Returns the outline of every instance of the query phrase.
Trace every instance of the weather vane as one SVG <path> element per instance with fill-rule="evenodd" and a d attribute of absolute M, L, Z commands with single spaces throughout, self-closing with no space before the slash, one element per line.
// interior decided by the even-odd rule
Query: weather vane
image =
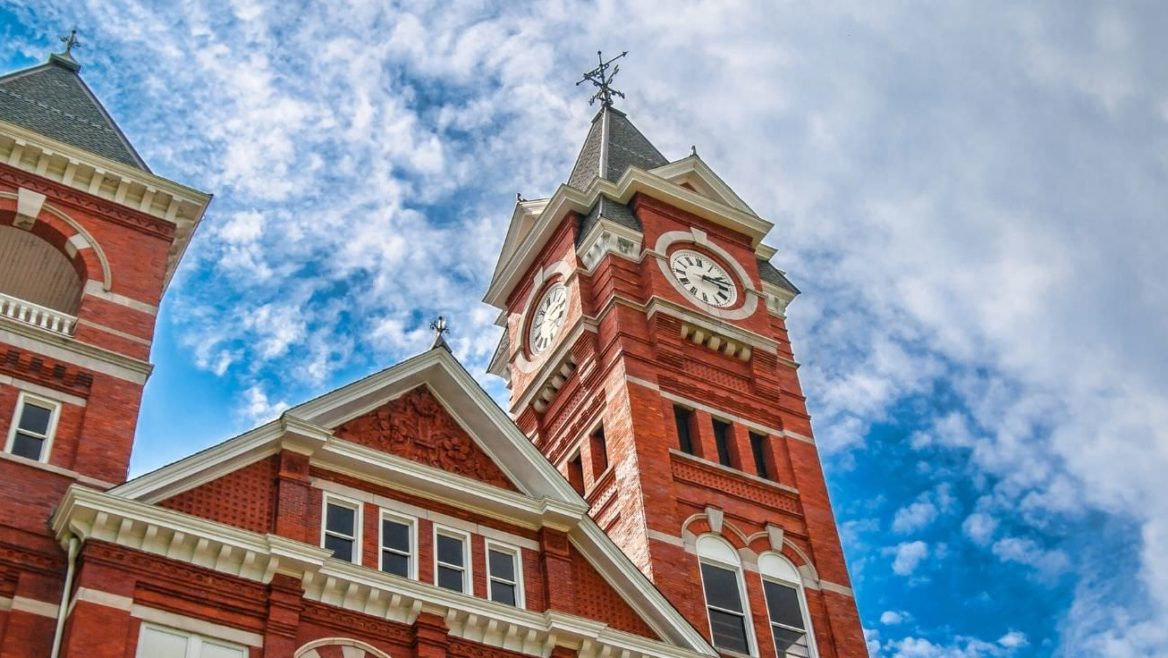
<path fill-rule="evenodd" d="M 434 332 L 434 338 L 432 347 L 443 347 L 449 351 L 450 347 L 446 342 L 444 336 L 448 330 L 446 321 L 443 316 L 439 316 L 429 324 L 429 328 Z"/>
<path fill-rule="evenodd" d="M 71 55 L 71 51 L 75 48 L 81 48 L 83 44 L 77 39 L 77 31 L 74 27 L 69 35 L 64 35 L 59 37 L 59 40 L 65 44 L 65 50 L 62 54 L 67 56 Z"/>
<path fill-rule="evenodd" d="M 603 59 L 602 52 L 598 51 L 599 66 L 583 74 L 583 78 L 576 83 L 577 87 L 584 82 L 590 82 L 598 89 L 590 100 L 590 105 L 595 103 L 599 98 L 604 106 L 611 107 L 613 103 L 613 96 L 624 98 L 625 94 L 612 88 L 611 84 L 619 71 L 619 65 L 612 64 L 627 55 L 627 50 L 607 61 Z M 608 72 L 610 65 L 612 69 L 611 73 Z"/>

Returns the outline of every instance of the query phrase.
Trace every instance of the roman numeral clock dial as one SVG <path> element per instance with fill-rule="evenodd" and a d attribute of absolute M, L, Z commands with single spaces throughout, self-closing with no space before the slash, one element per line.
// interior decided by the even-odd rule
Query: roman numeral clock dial
<path fill-rule="evenodd" d="M 694 298 L 706 304 L 717 307 L 729 307 L 737 301 L 737 287 L 733 279 L 719 264 L 709 257 L 696 251 L 682 249 L 674 252 L 670 258 L 670 271 L 684 289 Z"/>
<path fill-rule="evenodd" d="M 529 338 L 529 349 L 533 355 L 541 354 L 551 346 L 563 325 L 566 319 L 568 296 L 566 286 L 558 282 L 546 291 L 536 307 L 534 315 L 530 325 Z"/>

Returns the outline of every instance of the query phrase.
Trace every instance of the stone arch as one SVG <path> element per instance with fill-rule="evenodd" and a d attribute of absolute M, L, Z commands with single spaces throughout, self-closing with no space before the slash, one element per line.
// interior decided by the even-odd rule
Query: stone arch
<path fill-rule="evenodd" d="M 682 525 L 682 539 L 688 545 L 693 546 L 700 535 L 713 534 L 730 543 L 737 550 L 751 552 L 747 535 L 732 522 L 723 518 L 721 514 L 717 514 L 717 518 L 711 518 L 711 513 L 709 511 L 692 515 L 685 520 Z M 715 509 L 716 513 L 721 511 Z"/>
<path fill-rule="evenodd" d="M 31 228 L 17 225 L 17 194 L 0 191 L 0 225 L 16 226 L 27 230 L 50 244 L 70 261 L 84 283 L 91 280 L 99 282 L 105 291 L 112 290 L 112 273 L 108 259 L 102 247 L 83 225 L 67 213 L 48 202 L 43 204 Z"/>
<path fill-rule="evenodd" d="M 349 638 L 331 637 L 316 640 L 306 643 L 295 652 L 293 658 L 391 658 L 388 654 L 364 642 Z"/>

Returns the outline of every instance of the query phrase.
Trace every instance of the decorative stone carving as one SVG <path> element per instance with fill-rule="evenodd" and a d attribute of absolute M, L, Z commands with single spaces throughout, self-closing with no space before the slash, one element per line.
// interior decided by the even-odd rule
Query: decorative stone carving
<path fill-rule="evenodd" d="M 335 436 L 352 441 L 427 465 L 514 491 L 514 487 L 497 465 L 476 445 L 471 437 L 455 422 L 432 394 L 424 386 L 420 386 L 368 414 L 352 420 L 335 429 Z"/>

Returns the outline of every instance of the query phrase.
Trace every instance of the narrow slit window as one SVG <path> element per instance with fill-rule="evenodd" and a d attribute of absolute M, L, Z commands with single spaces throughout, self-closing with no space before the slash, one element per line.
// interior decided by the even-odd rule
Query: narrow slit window
<path fill-rule="evenodd" d="M 767 436 L 759 433 L 751 432 L 749 436 L 753 455 L 756 466 L 756 471 L 759 477 L 766 479 L 772 479 L 766 460 L 766 454 Z"/>
<path fill-rule="evenodd" d="M 492 601 L 517 607 L 522 606 L 520 579 L 519 554 L 516 550 L 494 547 L 490 547 L 488 551 L 488 565 L 489 596 Z"/>
<path fill-rule="evenodd" d="M 359 516 L 359 504 L 347 502 L 326 498 L 324 516 L 322 546 L 326 549 L 331 550 L 335 558 L 359 564 L 359 546 L 358 537 L 360 525 Z"/>
<path fill-rule="evenodd" d="M 19 398 L 9 442 L 9 453 L 37 461 L 48 461 L 48 449 L 54 434 L 58 406 L 50 402 L 31 399 L 23 395 Z"/>
<path fill-rule="evenodd" d="M 608 464 L 607 443 L 603 427 L 599 427 L 590 435 L 590 454 L 592 463 L 593 479 L 596 480 L 607 470 Z"/>
<path fill-rule="evenodd" d="M 467 547 L 468 543 L 468 537 L 454 534 L 448 531 L 441 531 L 436 534 L 435 556 L 436 562 L 436 585 L 456 592 L 470 593 L 469 583 Z"/>
<path fill-rule="evenodd" d="M 694 443 L 692 434 L 693 420 L 693 411 L 679 406 L 674 406 L 674 415 L 680 450 L 685 453 L 695 455 Z"/>
<path fill-rule="evenodd" d="M 718 459 L 719 463 L 725 466 L 732 466 L 732 462 L 730 449 L 731 431 L 731 424 L 717 419 L 713 419 L 713 427 Z"/>
<path fill-rule="evenodd" d="M 570 460 L 567 465 L 568 473 L 568 479 L 572 487 L 580 494 L 584 495 L 584 488 L 583 465 L 581 456 L 578 454 Z"/>
<path fill-rule="evenodd" d="M 383 516 L 381 522 L 381 571 L 408 578 L 414 578 L 414 555 L 413 526 L 412 522 L 394 517 Z"/>

